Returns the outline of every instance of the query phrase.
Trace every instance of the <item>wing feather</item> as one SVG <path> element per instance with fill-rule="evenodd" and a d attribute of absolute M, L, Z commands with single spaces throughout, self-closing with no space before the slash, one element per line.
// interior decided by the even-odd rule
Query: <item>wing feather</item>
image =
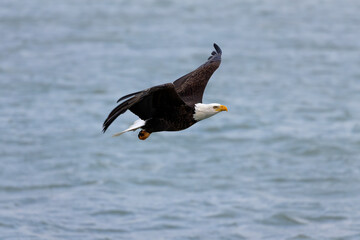
<path fill-rule="evenodd" d="M 180 97 L 177 93 L 173 84 L 171 82 L 166 84 L 158 85 L 145 90 L 130 94 L 127 95 L 119 99 L 119 101 L 125 100 L 126 98 L 130 98 L 125 101 L 121 103 L 115 108 L 112 110 L 103 124 L 103 131 L 104 133 L 107 129 L 117 117 L 129 110 L 141 118 L 141 119 L 146 120 L 155 117 L 161 117 L 166 114 L 169 114 L 169 112 L 173 112 L 181 105 L 185 105 L 185 103 Z"/>
<path fill-rule="evenodd" d="M 222 52 L 219 46 L 214 43 L 214 47 L 216 51 L 213 51 L 207 62 L 206 62 L 195 70 L 189 73 L 174 81 L 175 88 L 177 92 L 187 105 L 193 106 L 197 103 L 201 103 L 203 97 L 204 91 L 209 80 L 212 75 L 221 64 L 221 58 Z"/>

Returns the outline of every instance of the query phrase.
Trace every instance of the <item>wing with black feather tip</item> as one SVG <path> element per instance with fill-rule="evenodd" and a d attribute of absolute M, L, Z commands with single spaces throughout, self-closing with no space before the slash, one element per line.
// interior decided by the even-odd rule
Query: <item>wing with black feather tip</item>
<path fill-rule="evenodd" d="M 213 51 L 207 62 L 206 62 L 195 70 L 189 73 L 174 81 L 175 88 L 177 92 L 187 105 L 193 106 L 197 103 L 201 103 L 202 101 L 204 91 L 206 87 L 207 83 L 212 75 L 220 65 L 222 52 L 219 46 L 214 43 L 214 47 L 216 51 Z"/>
<path fill-rule="evenodd" d="M 141 118 L 141 119 L 146 120 L 155 117 L 162 117 L 170 113 L 174 113 L 181 105 L 185 105 L 184 101 L 180 98 L 175 89 L 174 85 L 171 82 L 166 84 L 158 85 L 145 90 L 126 95 L 118 100 L 118 102 L 123 101 L 116 108 L 112 110 L 103 124 L 103 131 L 104 133 L 114 120 L 120 115 L 124 113 L 129 110 Z"/>

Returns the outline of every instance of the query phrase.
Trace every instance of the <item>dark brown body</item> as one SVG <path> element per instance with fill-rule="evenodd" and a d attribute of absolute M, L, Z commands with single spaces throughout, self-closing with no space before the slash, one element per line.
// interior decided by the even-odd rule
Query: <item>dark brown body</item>
<path fill-rule="evenodd" d="M 179 108 L 178 114 L 172 115 L 174 116 L 169 115 L 165 117 L 161 118 L 152 118 L 146 121 L 146 123 L 144 127 L 142 127 L 146 132 L 150 133 L 162 131 L 176 131 L 183 130 L 190 127 L 191 126 L 197 122 L 193 119 L 194 109 L 190 107 L 186 106 L 181 106 L 183 107 Z"/>

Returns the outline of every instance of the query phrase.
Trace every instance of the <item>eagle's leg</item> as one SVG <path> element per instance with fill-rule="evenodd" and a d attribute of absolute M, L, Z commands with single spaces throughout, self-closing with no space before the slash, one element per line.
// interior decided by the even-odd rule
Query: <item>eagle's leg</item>
<path fill-rule="evenodd" d="M 138 137 L 140 140 L 144 140 L 148 138 L 149 137 L 151 133 L 148 132 L 144 130 L 141 130 L 138 135 Z"/>

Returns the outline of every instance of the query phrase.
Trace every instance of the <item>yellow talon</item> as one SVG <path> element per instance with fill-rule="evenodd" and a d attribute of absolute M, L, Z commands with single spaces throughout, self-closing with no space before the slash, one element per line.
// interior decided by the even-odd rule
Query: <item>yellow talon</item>
<path fill-rule="evenodd" d="M 148 138 L 150 135 L 151 134 L 145 131 L 146 130 L 141 130 L 138 135 L 138 137 L 140 140 L 144 140 Z"/>

